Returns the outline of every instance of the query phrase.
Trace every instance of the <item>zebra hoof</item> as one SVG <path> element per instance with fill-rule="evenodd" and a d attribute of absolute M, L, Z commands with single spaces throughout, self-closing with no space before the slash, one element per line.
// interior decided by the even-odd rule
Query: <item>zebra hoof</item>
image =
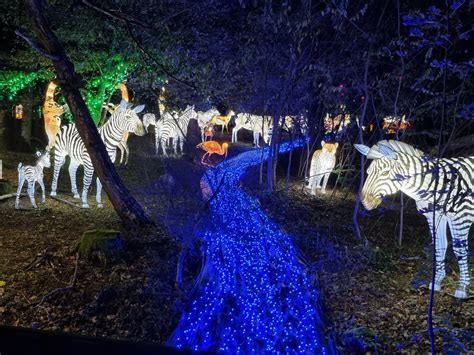
<path fill-rule="evenodd" d="M 57 196 L 57 195 L 56 191 L 51 191 L 50 196 L 54 196 L 52 197 L 56 196 Z"/>
<path fill-rule="evenodd" d="M 455 298 L 464 299 L 468 297 L 468 295 L 464 288 L 465 287 L 463 287 L 456 290 L 454 296 Z"/>
<path fill-rule="evenodd" d="M 99 208 L 103 208 L 103 204 L 102 203 L 98 203 L 97 206 Z"/>
<path fill-rule="evenodd" d="M 15 204 L 15 209 L 20 209 L 20 208 L 19 204 Z"/>
<path fill-rule="evenodd" d="M 89 205 L 87 203 L 83 203 L 82 206 L 82 208 L 89 208 Z"/>
<path fill-rule="evenodd" d="M 325 190 L 321 190 L 321 194 L 326 194 L 326 191 Z"/>
<path fill-rule="evenodd" d="M 74 199 L 80 199 L 80 195 L 77 193 L 76 192 L 73 196 Z"/>
<path fill-rule="evenodd" d="M 431 283 L 430 283 L 429 287 L 430 291 L 432 289 L 434 289 L 434 291 L 440 291 L 441 289 L 441 285 L 437 283 L 434 284 L 434 286 L 434 288 L 432 283 Z"/>

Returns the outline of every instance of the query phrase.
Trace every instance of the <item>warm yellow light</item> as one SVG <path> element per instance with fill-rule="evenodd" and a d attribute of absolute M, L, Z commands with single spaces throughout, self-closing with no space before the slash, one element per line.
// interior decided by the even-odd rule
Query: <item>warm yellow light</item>
<path fill-rule="evenodd" d="M 23 106 L 20 104 L 15 107 L 15 119 L 21 120 L 23 117 Z"/>

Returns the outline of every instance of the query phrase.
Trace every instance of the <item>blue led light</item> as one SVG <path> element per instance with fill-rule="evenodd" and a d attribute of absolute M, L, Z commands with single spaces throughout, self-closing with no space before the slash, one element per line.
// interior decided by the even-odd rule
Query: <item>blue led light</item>
<path fill-rule="evenodd" d="M 173 347 L 232 353 L 274 352 L 289 353 L 328 353 L 320 334 L 322 324 L 318 311 L 318 291 L 312 287 L 310 280 L 303 267 L 298 261 L 292 238 L 281 231 L 262 210 L 257 200 L 243 192 L 238 186 L 239 181 L 248 168 L 258 164 L 269 156 L 269 148 L 245 152 L 210 169 L 203 178 L 214 192 L 219 187 L 218 195 L 209 203 L 211 227 L 200 233 L 204 246 L 205 261 L 198 278 L 195 298 L 183 314 L 179 323 L 169 342 Z M 296 143 L 284 143 L 278 148 L 281 154 L 305 143 L 301 141 Z"/>

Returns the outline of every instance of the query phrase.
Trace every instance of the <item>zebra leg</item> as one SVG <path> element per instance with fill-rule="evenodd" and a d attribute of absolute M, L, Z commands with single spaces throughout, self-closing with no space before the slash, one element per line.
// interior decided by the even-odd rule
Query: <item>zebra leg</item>
<path fill-rule="evenodd" d="M 155 152 L 157 156 L 160 152 L 160 136 L 158 134 L 158 130 L 155 125 Z"/>
<path fill-rule="evenodd" d="M 15 208 L 18 209 L 20 208 L 20 201 L 19 203 L 20 196 L 23 186 L 25 179 L 24 175 L 21 173 L 19 173 L 19 181 L 16 196 L 15 204 Z"/>
<path fill-rule="evenodd" d="M 160 140 L 161 144 L 161 147 L 163 151 L 163 155 L 166 157 L 168 157 L 167 151 L 166 148 L 167 148 L 166 139 L 161 138 L 163 139 Z"/>
<path fill-rule="evenodd" d="M 79 199 L 80 198 L 77 187 L 76 174 L 79 164 L 75 160 L 71 159 L 70 161 L 69 168 L 68 168 L 71 185 L 71 191 L 75 199 Z"/>
<path fill-rule="evenodd" d="M 327 173 L 325 174 L 324 174 L 323 178 L 321 193 L 325 194 L 326 192 L 326 187 L 330 174 L 331 173 Z"/>
<path fill-rule="evenodd" d="M 93 172 L 93 168 L 87 168 L 84 165 L 83 189 L 82 194 L 82 207 L 85 208 L 89 208 L 88 201 L 88 190 L 91 184 L 92 180 Z"/>
<path fill-rule="evenodd" d="M 460 221 L 456 220 L 448 219 L 449 226 L 451 231 L 452 238 L 453 250 L 458 262 L 460 276 L 459 283 L 454 295 L 457 298 L 467 298 L 470 280 L 468 265 L 468 244 L 469 230 L 472 222 L 465 219 Z"/>
<path fill-rule="evenodd" d="M 101 201 L 101 195 L 102 185 L 98 177 L 96 179 L 96 197 L 97 207 L 102 209 L 103 205 Z"/>
<path fill-rule="evenodd" d="M 181 155 L 185 154 L 184 153 L 183 149 L 184 147 L 184 139 L 182 136 L 180 139 L 179 137 L 179 142 Z"/>
<path fill-rule="evenodd" d="M 174 137 L 172 142 L 173 146 L 174 155 L 177 156 L 178 154 L 177 150 L 178 142 L 178 138 Z"/>
<path fill-rule="evenodd" d="M 127 143 L 125 141 L 124 145 L 125 151 L 125 161 L 124 165 L 127 165 L 128 164 L 129 156 L 129 148 Z"/>
<path fill-rule="evenodd" d="M 50 195 L 52 196 L 56 196 L 58 194 L 56 193 L 57 189 L 58 179 L 60 170 L 65 161 L 65 156 L 57 155 L 56 153 L 55 157 L 54 168 L 53 181 L 52 179 L 51 191 Z"/>
<path fill-rule="evenodd" d="M 436 234 L 435 242 L 436 254 L 435 259 L 436 259 L 435 282 L 434 287 L 430 282 L 430 289 L 432 288 L 436 291 L 440 291 L 442 282 L 446 274 L 445 269 L 445 258 L 447 247 L 447 236 L 446 234 L 447 220 L 445 216 L 438 217 L 436 222 L 434 224 L 432 217 L 431 213 L 424 216 L 427 218 L 430 229 L 431 237 L 433 233 L 433 225 L 435 226 Z"/>
<path fill-rule="evenodd" d="M 35 182 L 33 179 L 32 181 L 28 181 L 28 193 L 31 203 L 34 208 L 38 208 L 37 207 L 35 200 L 35 195 L 34 197 L 35 191 Z"/>
<path fill-rule="evenodd" d="M 40 202 L 45 203 L 45 188 L 43 180 L 43 177 L 42 177 L 37 180 L 41 188 L 42 192 L 42 201 Z"/>

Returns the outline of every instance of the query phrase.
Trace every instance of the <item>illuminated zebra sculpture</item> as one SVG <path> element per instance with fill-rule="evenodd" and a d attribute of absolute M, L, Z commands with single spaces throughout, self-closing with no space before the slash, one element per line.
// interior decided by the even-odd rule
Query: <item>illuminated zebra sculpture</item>
<path fill-rule="evenodd" d="M 445 255 L 447 247 L 447 224 L 451 230 L 453 249 L 457 259 L 460 271 L 460 280 L 454 296 L 458 298 L 467 298 L 470 279 L 468 268 L 468 241 L 469 231 L 474 219 L 474 157 L 451 158 L 435 160 L 427 156 L 422 152 L 407 144 L 391 140 L 384 140 L 371 147 L 356 144 L 355 148 L 369 159 L 374 160 L 368 169 L 368 176 L 362 191 L 362 204 L 369 210 L 376 208 L 381 202 L 383 197 L 401 191 L 415 200 L 418 210 L 422 212 L 428 222 L 431 232 L 435 226 L 436 268 L 434 290 L 439 291 L 445 274 Z M 433 218 L 434 191 L 436 195 L 435 217 Z"/>
<path fill-rule="evenodd" d="M 18 209 L 20 208 L 19 200 L 22 188 L 25 181 L 28 183 L 28 193 L 31 203 L 34 208 L 37 208 L 34 195 L 35 193 L 35 185 L 37 181 L 42 190 L 42 203 L 46 202 L 45 201 L 45 187 L 43 181 L 43 168 L 45 167 L 49 168 L 51 166 L 50 159 L 50 155 L 48 151 L 43 154 L 37 153 L 38 159 L 35 166 L 23 166 L 22 163 L 19 163 L 18 168 L 18 187 L 16 195 L 15 208 Z"/>
<path fill-rule="evenodd" d="M 62 127 L 60 132 L 57 137 L 55 147 L 54 175 L 53 176 L 51 196 L 56 196 L 57 185 L 60 169 L 65 161 L 65 157 L 69 155 L 70 157 L 69 173 L 71 182 L 71 188 L 74 198 L 79 198 L 76 181 L 76 173 L 77 169 L 80 165 L 84 165 L 84 172 L 82 198 L 82 208 L 88 208 L 87 194 L 91 183 L 94 170 L 91 159 L 79 134 L 74 124 L 70 124 Z M 109 156 L 112 162 L 115 160 L 117 147 L 122 141 L 125 132 L 130 132 L 140 136 L 145 135 L 145 130 L 137 114 L 143 110 L 144 106 L 140 105 L 133 109 L 127 108 L 127 102 L 122 100 L 120 106 L 115 110 L 110 118 L 104 125 L 99 128 L 99 133 L 106 147 Z M 101 196 L 101 191 L 102 185 L 97 177 L 97 186 L 96 199 L 98 207 L 102 207 Z"/>

